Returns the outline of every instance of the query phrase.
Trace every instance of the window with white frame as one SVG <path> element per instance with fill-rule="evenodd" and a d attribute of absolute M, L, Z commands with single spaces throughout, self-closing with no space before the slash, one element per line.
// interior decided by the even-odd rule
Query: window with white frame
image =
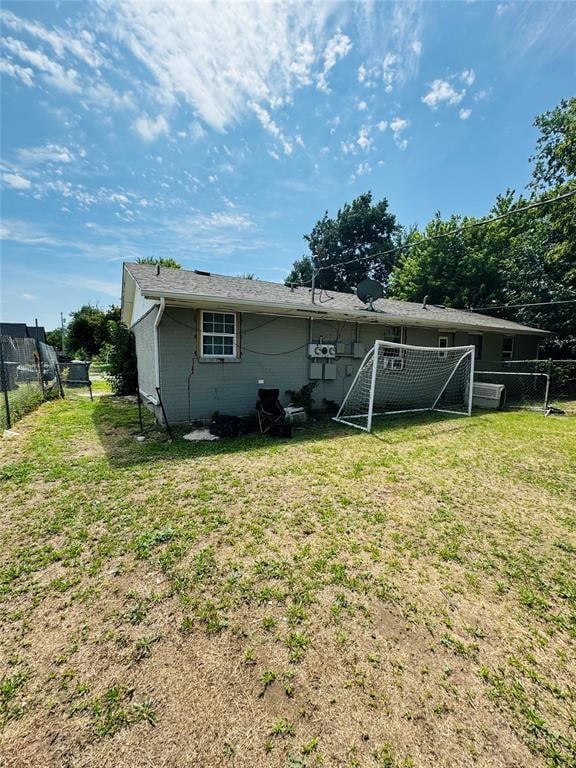
<path fill-rule="evenodd" d="M 502 357 L 503 360 L 509 360 L 513 359 L 514 349 L 514 336 L 503 336 Z"/>
<path fill-rule="evenodd" d="M 445 350 L 449 345 L 449 337 L 446 335 L 438 335 L 438 347 Z M 444 352 L 439 352 L 438 355 L 439 358 L 446 358 L 448 353 Z"/>
<path fill-rule="evenodd" d="M 201 356 L 207 358 L 222 358 L 226 357 L 231 358 L 236 357 L 236 313 L 223 313 L 206 311 L 202 311 L 201 324 Z"/>
<path fill-rule="evenodd" d="M 380 337 L 384 340 L 400 344 L 404 343 L 405 329 L 399 326 L 395 327 L 388 326 L 381 329 Z M 390 347 L 392 348 L 384 348 L 383 351 L 384 356 L 391 357 L 401 357 L 401 350 L 396 348 Z"/>

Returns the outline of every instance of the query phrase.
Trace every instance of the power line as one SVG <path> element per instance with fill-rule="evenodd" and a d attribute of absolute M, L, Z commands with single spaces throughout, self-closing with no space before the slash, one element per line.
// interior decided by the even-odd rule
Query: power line
<path fill-rule="evenodd" d="M 497 305 L 490 306 L 471 308 L 467 311 L 475 311 L 499 309 L 515 308 L 519 308 L 537 306 L 555 305 L 562 304 L 576 303 L 576 299 L 569 299 L 565 300 L 560 300 L 541 302 L 536 302 L 520 304 L 511 304 L 496 306 Z"/>
<path fill-rule="evenodd" d="M 420 239 L 416 242 L 409 243 L 386 250 L 351 259 L 334 265 L 321 266 L 315 272 L 316 275 L 323 271 L 370 259 L 381 256 L 389 255 L 393 253 L 406 250 L 423 244 L 424 243 L 455 235 L 468 230 L 481 227 L 504 219 L 516 214 L 531 210 L 572 197 L 576 194 L 576 189 L 571 191 L 550 199 L 538 201 L 519 208 L 515 208 L 491 218 L 467 224 L 444 233 L 433 235 Z M 299 283 L 290 283 L 295 286 L 306 286 L 310 281 Z"/>

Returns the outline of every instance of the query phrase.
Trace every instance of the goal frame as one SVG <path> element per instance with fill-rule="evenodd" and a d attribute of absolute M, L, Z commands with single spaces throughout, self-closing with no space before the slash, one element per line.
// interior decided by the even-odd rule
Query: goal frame
<path fill-rule="evenodd" d="M 500 371 L 478 370 L 475 375 L 505 376 L 528 377 L 534 378 L 539 377 L 545 379 L 545 389 L 542 407 L 518 405 L 508 406 L 511 410 L 529 410 L 538 412 L 547 410 L 549 405 L 550 383 L 550 375 L 546 373 L 538 372 L 512 371 Z M 511 361 L 514 362 L 529 362 L 527 361 Z"/>
<path fill-rule="evenodd" d="M 472 412 L 473 388 L 475 365 L 475 353 L 476 349 L 474 345 L 443 347 L 422 346 L 399 343 L 378 339 L 364 357 L 337 413 L 332 420 L 371 433 L 373 417 L 423 412 L 438 412 L 461 416 L 465 415 L 470 416 Z M 451 372 L 437 396 L 432 406 L 427 408 L 410 408 L 374 413 L 374 396 L 378 365 L 379 350 L 382 348 L 399 350 L 432 352 L 440 355 L 459 351 L 463 353 Z M 367 412 L 367 425 L 363 426 L 340 416 L 363 370 L 364 366 L 372 353 L 372 364 L 370 394 Z M 468 383 L 467 402 L 467 408 L 465 413 L 436 407 L 456 372 L 464 360 L 470 357 L 470 371 Z"/>

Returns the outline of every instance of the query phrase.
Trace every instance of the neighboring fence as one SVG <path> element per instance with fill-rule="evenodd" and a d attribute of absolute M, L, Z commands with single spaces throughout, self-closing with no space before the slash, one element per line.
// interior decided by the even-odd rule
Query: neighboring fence
<path fill-rule="evenodd" d="M 478 361 L 475 379 L 480 381 L 505 384 L 507 393 L 507 403 L 510 407 L 547 408 L 556 408 L 570 414 L 576 414 L 576 360 L 524 360 L 486 361 Z"/>
<path fill-rule="evenodd" d="M 52 397 L 63 396 L 63 392 L 55 350 L 48 345 L 31 338 L 18 338 L 3 335 L 0 339 L 0 429 L 10 428 L 12 424 L 45 400 Z"/>

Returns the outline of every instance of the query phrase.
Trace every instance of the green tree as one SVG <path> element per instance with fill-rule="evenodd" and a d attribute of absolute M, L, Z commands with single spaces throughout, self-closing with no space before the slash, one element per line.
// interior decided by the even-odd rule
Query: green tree
<path fill-rule="evenodd" d="M 71 313 L 71 317 L 66 334 L 66 351 L 73 356 L 86 356 L 91 358 L 97 355 L 104 344 L 109 342 L 109 322 L 118 322 L 120 318 L 120 307 L 112 306 L 106 311 L 96 306 L 88 304 L 83 306 L 78 310 Z"/>
<path fill-rule="evenodd" d="M 139 257 L 135 263 L 141 264 L 156 265 L 162 266 L 168 268 L 177 269 L 181 269 L 181 264 L 176 261 L 172 258 L 168 258 L 162 257 L 158 258 L 154 257 Z"/>
<path fill-rule="evenodd" d="M 438 212 L 435 217 L 422 231 L 414 230 L 408 233 L 403 244 L 407 246 L 400 257 L 391 277 L 389 296 L 407 301 L 421 302 L 426 296 L 430 304 L 437 304 L 458 308 L 464 308 L 484 303 L 501 295 L 500 277 L 498 263 L 497 230 L 492 227 L 468 229 L 457 234 L 451 234 L 455 230 L 475 224 L 477 220 L 454 215 L 444 221 Z"/>
<path fill-rule="evenodd" d="M 536 143 L 536 152 L 530 159 L 534 162 L 533 177 L 530 186 L 535 190 L 539 190 L 561 186 L 576 177 L 576 97 L 561 101 L 557 107 L 537 117 L 533 125 L 539 129 L 540 135 Z"/>
<path fill-rule="evenodd" d="M 294 262 L 292 270 L 284 282 L 288 285 L 293 282 L 310 284 L 312 276 L 312 258 L 318 271 L 317 284 L 321 288 L 350 292 L 363 278 L 371 277 L 386 286 L 395 260 L 394 254 L 382 255 L 383 251 L 391 250 L 397 242 L 400 231 L 395 216 L 388 211 L 388 203 L 386 199 L 373 204 L 371 192 L 366 192 L 339 210 L 335 218 L 330 218 L 327 211 L 316 224 L 310 234 L 304 236 L 311 253 Z"/>
<path fill-rule="evenodd" d="M 62 350 L 62 328 L 57 328 L 46 333 L 47 343 L 52 346 L 56 349 Z"/>

